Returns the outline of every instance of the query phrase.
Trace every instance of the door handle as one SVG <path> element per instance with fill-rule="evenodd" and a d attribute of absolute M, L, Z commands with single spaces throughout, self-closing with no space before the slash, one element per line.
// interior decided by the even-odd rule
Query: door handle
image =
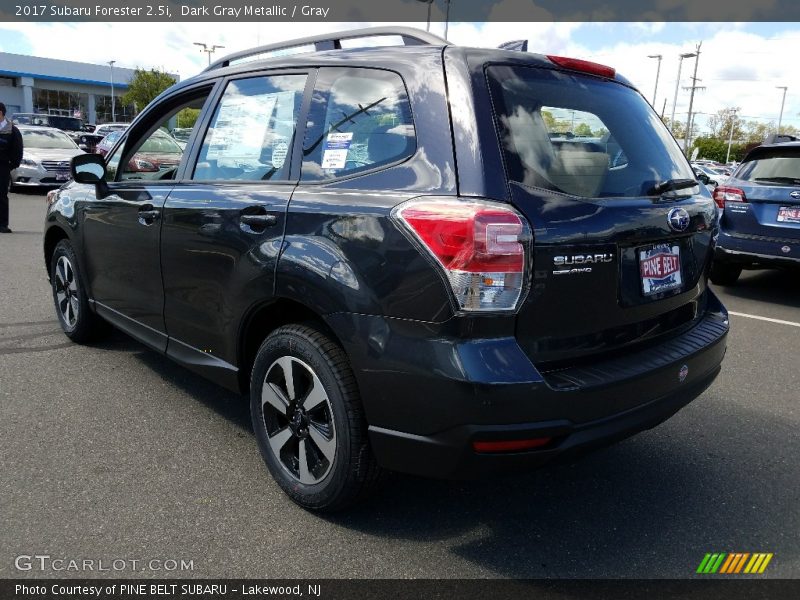
<path fill-rule="evenodd" d="M 241 215 L 240 219 L 241 223 L 249 226 L 253 228 L 264 228 L 269 226 L 273 226 L 277 224 L 277 216 L 272 214 L 259 214 L 255 215 Z"/>
<path fill-rule="evenodd" d="M 147 226 L 152 225 L 155 220 L 159 218 L 160 214 L 159 210 L 153 208 L 152 205 L 150 205 L 141 208 L 138 212 L 138 219 L 140 224 Z"/>

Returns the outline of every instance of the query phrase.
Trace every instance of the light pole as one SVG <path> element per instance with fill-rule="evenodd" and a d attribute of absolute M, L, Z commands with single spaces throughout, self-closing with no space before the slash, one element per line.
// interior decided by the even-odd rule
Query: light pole
<path fill-rule="evenodd" d="M 780 135 L 780 130 L 785 101 L 786 94 L 787 90 L 787 86 L 776 86 L 776 89 L 782 89 L 783 93 L 780 112 L 777 127 L 777 134 Z"/>
<path fill-rule="evenodd" d="M 730 109 L 731 115 L 731 123 L 729 139 L 726 158 L 726 164 L 730 163 L 730 154 L 736 116 L 737 108 Z"/>
<path fill-rule="evenodd" d="M 210 66 L 211 59 L 211 55 L 218 49 L 226 48 L 224 46 L 215 44 L 210 46 L 204 43 L 199 42 L 195 42 L 192 44 L 197 45 L 202 47 L 201 51 L 208 53 L 208 63 Z"/>
<path fill-rule="evenodd" d="M 661 62 L 663 57 L 660 53 L 657 55 L 648 55 L 648 58 L 653 58 L 658 60 L 657 67 L 657 73 L 655 83 L 654 93 L 653 100 L 653 106 L 655 107 L 660 71 Z"/>
<path fill-rule="evenodd" d="M 695 56 L 695 53 L 692 52 L 688 53 L 684 53 L 679 55 L 680 57 L 678 73 L 676 84 L 674 97 L 671 117 L 670 122 L 670 128 L 673 133 L 675 132 L 675 114 L 677 98 L 680 81 L 680 77 L 683 58 L 689 58 Z"/>
<path fill-rule="evenodd" d="M 111 91 L 112 113 L 112 122 L 116 122 L 115 109 L 115 99 L 114 86 L 113 71 L 113 67 L 116 61 L 112 60 L 107 62 L 110 66 L 110 75 Z"/>
<path fill-rule="evenodd" d="M 427 22 L 426 31 L 430 31 L 431 8 L 433 1 L 435 0 L 417 0 L 428 5 L 427 12 Z"/>
<path fill-rule="evenodd" d="M 449 16 L 451 0 L 445 0 L 446 2 L 445 28 L 444 35 L 444 39 L 447 40 L 448 33 L 449 27 Z"/>
<path fill-rule="evenodd" d="M 699 60 L 700 50 L 702 43 L 701 41 L 696 47 L 696 50 L 694 54 L 695 58 L 694 74 L 692 78 L 692 84 L 689 107 L 689 113 L 687 119 L 687 129 L 686 134 L 684 137 L 684 153 L 687 153 L 689 149 L 689 140 L 691 128 L 691 124 L 694 93 L 697 88 L 697 72 Z"/>

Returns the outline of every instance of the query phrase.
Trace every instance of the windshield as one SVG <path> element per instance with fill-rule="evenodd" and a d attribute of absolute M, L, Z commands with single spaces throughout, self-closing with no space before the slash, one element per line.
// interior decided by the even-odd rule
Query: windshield
<path fill-rule="evenodd" d="M 800 179 L 800 147 L 788 147 L 764 150 L 750 160 L 742 163 L 735 175 L 738 180 L 752 181 L 769 184 L 778 184 L 785 183 L 792 184 Z"/>
<path fill-rule="evenodd" d="M 659 184 L 677 180 L 694 179 L 694 175 L 676 143 L 656 114 L 639 93 L 621 84 L 593 77 L 533 67 L 490 66 L 487 70 L 496 113 L 496 119 L 510 179 L 526 185 L 583 197 L 637 197 L 654 194 Z"/>
<path fill-rule="evenodd" d="M 23 138 L 23 145 L 25 149 L 67 149 L 74 150 L 78 149 L 75 143 L 65 134 L 61 132 L 44 130 L 40 131 L 32 130 L 21 130 Z"/>
<path fill-rule="evenodd" d="M 139 148 L 139 152 L 146 153 L 171 154 L 183 154 L 183 149 L 169 135 L 158 132 L 156 132 Z"/>

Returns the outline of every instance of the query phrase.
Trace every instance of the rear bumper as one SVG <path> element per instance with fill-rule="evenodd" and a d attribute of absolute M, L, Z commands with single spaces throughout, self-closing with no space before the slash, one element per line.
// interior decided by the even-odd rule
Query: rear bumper
<path fill-rule="evenodd" d="M 707 309 L 700 321 L 681 335 L 625 355 L 551 373 L 540 373 L 512 338 L 459 340 L 448 338 L 423 325 L 375 317 L 336 314 L 330 321 L 352 361 L 365 407 L 373 449 L 380 464 L 388 469 L 441 478 L 475 478 L 498 472 L 535 467 L 622 439 L 662 422 L 703 392 L 717 376 L 725 353 L 728 328 L 727 312 L 709 290 Z M 550 437 L 553 441 L 537 450 L 498 454 L 474 452 L 472 442 L 528 439 Z"/>
<path fill-rule="evenodd" d="M 715 259 L 726 263 L 739 264 L 743 266 L 800 266 L 800 240 L 795 241 L 756 236 L 745 236 L 732 235 L 721 231 L 717 242 L 715 254 Z"/>

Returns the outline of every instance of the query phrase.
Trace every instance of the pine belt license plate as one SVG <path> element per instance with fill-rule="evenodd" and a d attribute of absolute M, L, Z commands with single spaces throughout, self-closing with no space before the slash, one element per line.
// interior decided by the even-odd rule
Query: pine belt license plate
<path fill-rule="evenodd" d="M 682 284 L 680 249 L 678 245 L 662 244 L 638 249 L 640 273 L 642 288 L 643 296 L 652 296 L 667 291 L 680 288 Z"/>
<path fill-rule="evenodd" d="M 780 207 L 777 216 L 777 222 L 792 223 L 800 223 L 800 207 L 787 207 L 783 206 L 785 207 Z"/>
<path fill-rule="evenodd" d="M 58 182 L 64 181 L 64 182 L 68 181 L 70 177 L 70 173 L 68 172 L 58 172 L 55 177 Z"/>

